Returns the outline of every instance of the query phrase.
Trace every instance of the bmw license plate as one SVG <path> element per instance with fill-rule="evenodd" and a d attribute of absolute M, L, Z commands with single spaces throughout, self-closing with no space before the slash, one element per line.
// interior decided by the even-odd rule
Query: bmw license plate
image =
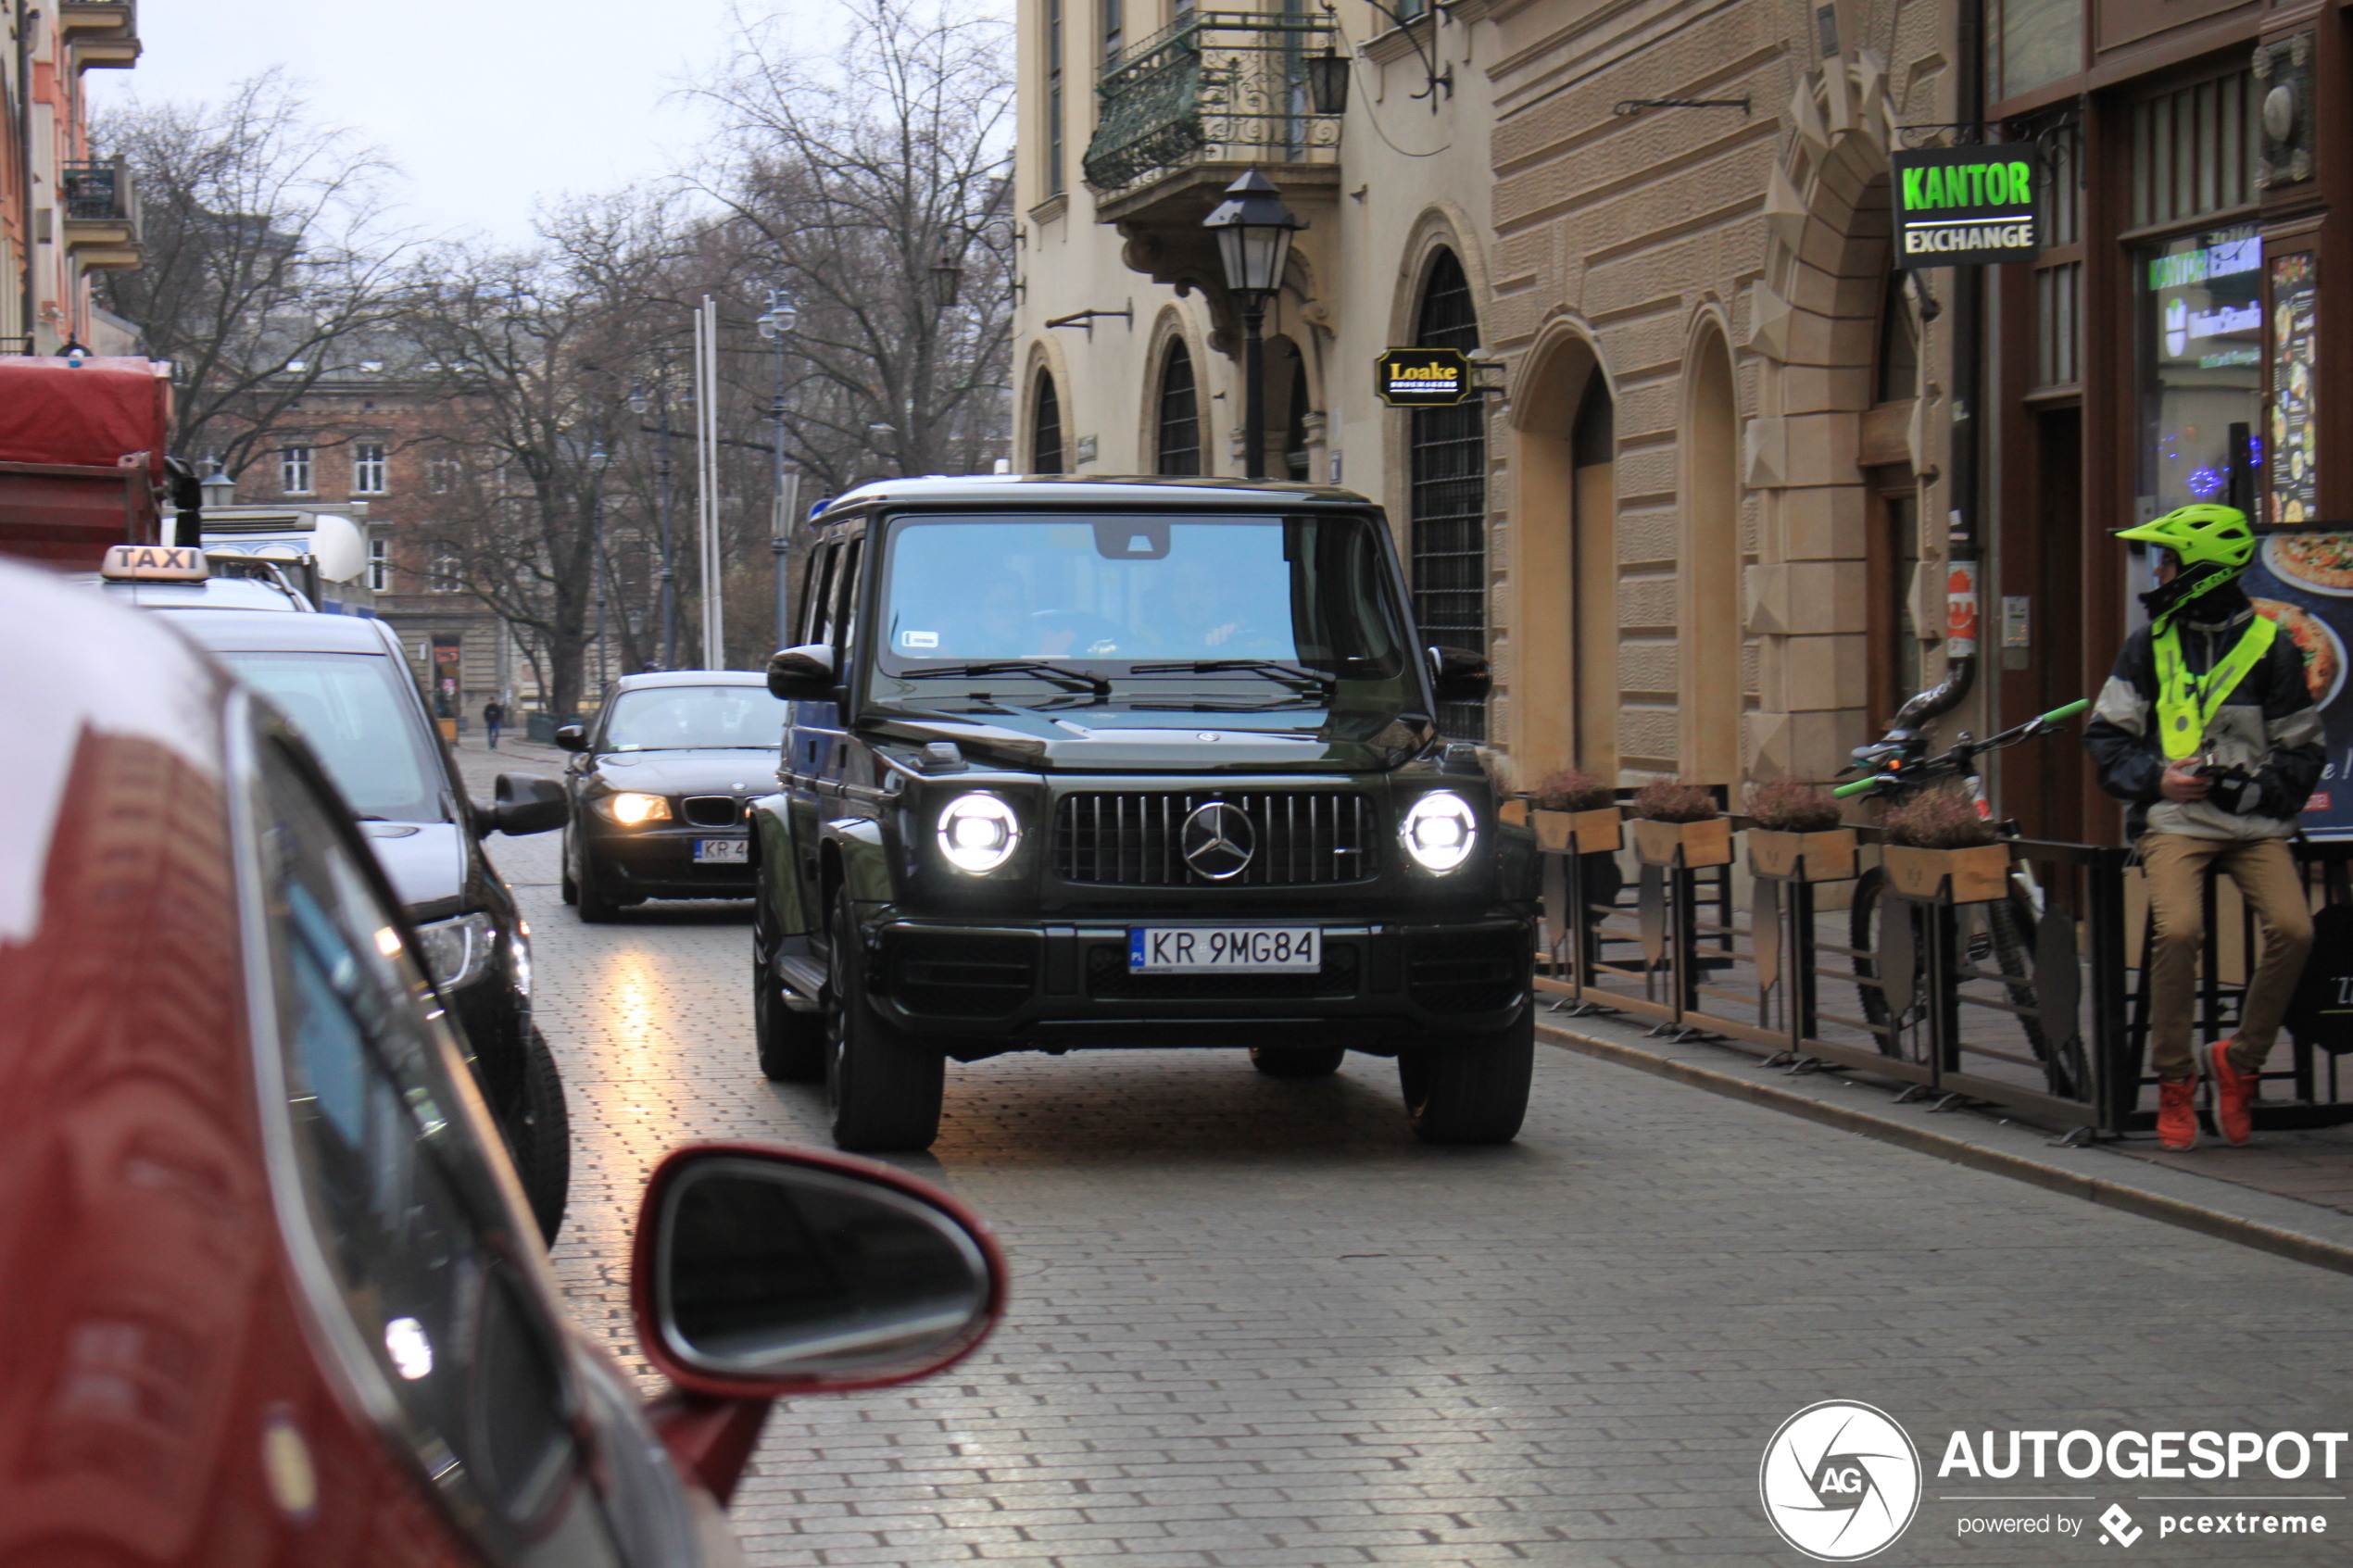
<path fill-rule="evenodd" d="M 1129 972 L 1314 972 L 1321 969 L 1320 929 L 1314 927 L 1140 927 L 1129 929 Z"/>
<path fill-rule="evenodd" d="M 696 864 L 747 864 L 749 841 L 745 838 L 727 838 L 724 839 L 698 839 L 694 842 L 693 859 Z"/>

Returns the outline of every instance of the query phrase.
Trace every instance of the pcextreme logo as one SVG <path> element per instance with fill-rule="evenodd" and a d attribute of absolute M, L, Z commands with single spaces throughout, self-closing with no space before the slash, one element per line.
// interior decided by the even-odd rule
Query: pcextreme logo
<path fill-rule="evenodd" d="M 1849 1401 L 1827 1400 L 1805 1408 L 1785 1421 L 1768 1443 L 1759 1474 L 1760 1495 L 1769 1522 L 1787 1543 L 1806 1556 L 1822 1562 L 1847 1562 L 1869 1558 L 1895 1541 L 1911 1523 L 1920 1501 L 1922 1465 L 1910 1437 L 1894 1419 L 1872 1406 Z"/>

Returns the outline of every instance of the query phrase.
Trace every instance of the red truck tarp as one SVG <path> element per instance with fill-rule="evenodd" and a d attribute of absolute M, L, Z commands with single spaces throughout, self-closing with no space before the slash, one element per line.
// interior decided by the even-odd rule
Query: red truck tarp
<path fill-rule="evenodd" d="M 0 551 L 69 566 L 94 566 L 112 543 L 157 543 L 162 521 L 157 487 L 162 483 L 170 420 L 170 383 L 160 365 L 142 358 L 88 358 L 78 366 L 62 358 L 0 358 Z"/>

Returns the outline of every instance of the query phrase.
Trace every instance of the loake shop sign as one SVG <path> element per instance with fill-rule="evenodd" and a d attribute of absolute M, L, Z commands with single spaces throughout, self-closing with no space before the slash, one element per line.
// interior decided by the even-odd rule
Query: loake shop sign
<path fill-rule="evenodd" d="M 1457 349 L 1428 347 L 1394 347 L 1384 350 L 1376 359 L 1376 394 L 1391 408 L 1454 407 L 1477 395 L 1472 383 L 1472 367 L 1466 355 Z"/>
<path fill-rule="evenodd" d="M 2033 144 L 2024 143 L 1894 152 L 1890 158 L 1895 191 L 1895 262 L 1900 268 L 1979 265 L 2033 259 L 2039 246 L 2037 196 L 2045 175 Z"/>

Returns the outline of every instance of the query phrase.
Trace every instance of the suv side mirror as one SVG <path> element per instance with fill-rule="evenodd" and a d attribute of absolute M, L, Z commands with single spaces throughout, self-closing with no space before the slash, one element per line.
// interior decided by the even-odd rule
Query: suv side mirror
<path fill-rule="evenodd" d="M 495 807 L 490 814 L 493 830 L 510 835 L 533 834 L 564 827 L 569 809 L 565 788 L 560 781 L 537 776 L 500 773 L 495 781 Z"/>
<path fill-rule="evenodd" d="M 812 644 L 781 649 L 772 657 L 767 668 L 767 684 L 772 696 L 783 700 L 831 700 L 836 688 L 835 652 L 829 645 Z"/>
<path fill-rule="evenodd" d="M 1442 701 L 1465 702 L 1480 700 L 1488 695 L 1492 683 L 1489 661 L 1484 657 L 1451 647 L 1432 646 L 1426 649 L 1436 699 Z"/>
<path fill-rule="evenodd" d="M 584 726 L 576 722 L 558 727 L 554 732 L 554 742 L 559 748 L 572 752 L 581 752 L 586 750 L 586 739 Z"/>

